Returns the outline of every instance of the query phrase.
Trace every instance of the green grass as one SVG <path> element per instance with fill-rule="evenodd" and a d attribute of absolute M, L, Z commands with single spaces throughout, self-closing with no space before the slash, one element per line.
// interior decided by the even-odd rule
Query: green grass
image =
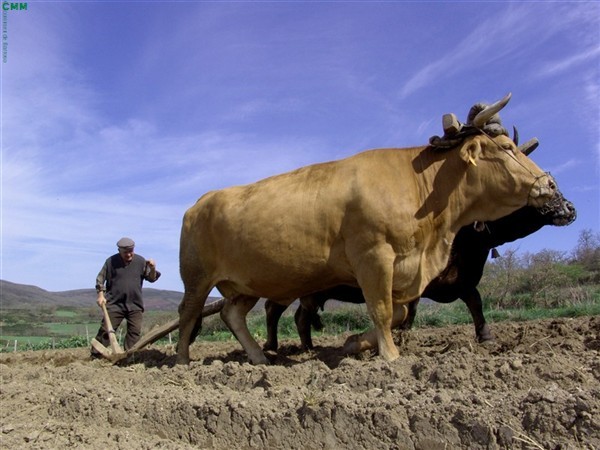
<path fill-rule="evenodd" d="M 10 352 L 14 351 L 14 342 L 17 341 L 17 350 L 21 351 L 28 350 L 34 350 L 55 349 L 66 348 L 87 347 L 89 344 L 85 336 L 75 336 L 61 339 L 36 336 L 3 336 L 0 340 L 0 352 Z"/>
<path fill-rule="evenodd" d="M 38 336 L 17 336 L 3 335 L 0 340 L 0 344 L 3 348 L 8 345 L 12 346 L 15 340 L 18 340 L 19 346 L 24 345 L 34 344 L 34 345 L 44 341 L 48 340 L 48 337 Z"/>
<path fill-rule="evenodd" d="M 47 348 L 46 343 L 50 341 L 47 337 L 37 336 L 6 336 L 2 335 L 0 339 L 0 352 L 10 352 L 14 351 L 14 342 L 17 341 L 17 350 L 21 351 L 26 350 L 38 350 L 43 348 Z"/>
<path fill-rule="evenodd" d="M 55 336 L 60 336 L 67 337 L 77 335 L 86 335 L 86 326 L 87 328 L 88 334 L 92 334 L 95 335 L 100 325 L 100 322 L 93 322 L 88 323 L 51 323 L 45 324 L 51 334 Z"/>
<path fill-rule="evenodd" d="M 489 322 L 516 321 L 522 321 L 543 319 L 563 317 L 574 317 L 600 315 L 600 303 L 592 303 L 574 306 L 566 306 L 558 308 L 548 309 L 542 308 L 520 309 L 484 311 L 486 318 Z"/>
<path fill-rule="evenodd" d="M 72 309 L 68 310 L 58 309 L 60 310 L 55 311 L 54 316 L 56 317 L 63 318 L 67 318 L 71 319 L 77 317 L 78 313 Z"/>

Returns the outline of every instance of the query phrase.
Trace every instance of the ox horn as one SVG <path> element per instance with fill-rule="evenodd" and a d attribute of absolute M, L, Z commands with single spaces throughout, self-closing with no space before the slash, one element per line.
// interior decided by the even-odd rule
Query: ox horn
<path fill-rule="evenodd" d="M 508 103 L 512 95 L 510 92 L 504 98 L 480 111 L 473 120 L 472 125 L 477 128 L 481 128 L 497 113 Z"/>
<path fill-rule="evenodd" d="M 517 129 L 516 126 L 513 125 L 513 141 L 516 146 L 518 146 L 519 138 L 519 134 Z"/>
<path fill-rule="evenodd" d="M 519 150 L 523 153 L 528 156 L 531 153 L 539 146 L 539 142 L 537 138 L 533 138 L 518 147 Z"/>

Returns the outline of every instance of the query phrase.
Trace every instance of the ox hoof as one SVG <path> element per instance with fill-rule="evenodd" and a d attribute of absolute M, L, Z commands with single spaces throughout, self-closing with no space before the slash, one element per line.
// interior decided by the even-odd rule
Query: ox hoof
<path fill-rule="evenodd" d="M 266 358 L 258 360 L 250 360 L 250 363 L 253 365 L 270 365 L 270 361 Z"/>
<path fill-rule="evenodd" d="M 491 331 L 489 326 L 486 324 L 482 325 L 484 326 L 477 326 L 475 332 L 476 330 L 476 333 L 477 339 L 479 343 L 483 344 L 487 342 L 491 342 L 495 341 L 495 338 Z"/>
<path fill-rule="evenodd" d="M 177 356 L 176 360 L 176 364 L 179 365 L 189 365 L 190 363 L 190 359 L 189 357 Z"/>
<path fill-rule="evenodd" d="M 248 355 L 249 360 L 250 364 L 255 365 L 268 365 L 271 363 L 270 362 L 263 352 L 260 352 L 260 354 L 250 355 Z"/>
<path fill-rule="evenodd" d="M 484 346 L 485 347 L 491 347 L 495 346 L 496 342 L 494 336 L 486 338 L 480 338 L 479 341 L 480 345 Z"/>
<path fill-rule="evenodd" d="M 276 344 L 274 345 L 268 342 L 263 345 L 263 351 L 270 351 L 277 352 L 278 345 Z"/>
<path fill-rule="evenodd" d="M 396 351 L 397 352 L 391 352 L 387 354 L 383 355 L 381 355 L 386 362 L 390 362 L 394 361 L 399 358 L 400 354 Z"/>
<path fill-rule="evenodd" d="M 343 346 L 342 351 L 346 354 L 357 354 L 361 352 L 360 335 L 353 335 L 349 337 L 348 337 L 346 341 Z"/>

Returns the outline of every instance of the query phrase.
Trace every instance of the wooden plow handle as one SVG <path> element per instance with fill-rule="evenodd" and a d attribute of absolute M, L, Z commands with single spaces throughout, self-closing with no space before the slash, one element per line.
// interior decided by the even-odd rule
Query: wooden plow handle
<path fill-rule="evenodd" d="M 112 350 L 114 354 L 123 353 L 123 351 L 120 346 L 117 339 L 114 328 L 113 328 L 107 309 L 105 304 L 102 304 L 101 307 L 103 311 L 104 316 L 105 328 L 109 336 L 109 340 Z"/>

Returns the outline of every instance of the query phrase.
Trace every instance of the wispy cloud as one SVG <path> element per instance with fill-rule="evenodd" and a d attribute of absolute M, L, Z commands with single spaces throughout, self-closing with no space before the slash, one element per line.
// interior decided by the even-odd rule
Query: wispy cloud
<path fill-rule="evenodd" d="M 598 62 L 600 54 L 600 45 L 595 45 L 595 46 L 575 55 L 567 56 L 560 60 L 552 61 L 548 62 L 541 66 L 537 75 L 540 77 L 545 77 L 554 76 L 566 71 L 570 70 L 579 65 L 594 60 Z"/>
<path fill-rule="evenodd" d="M 557 166 L 549 168 L 549 170 L 553 175 L 557 175 L 580 166 L 583 162 L 577 159 L 570 159 L 565 162 Z"/>
<path fill-rule="evenodd" d="M 571 34 L 587 31 L 588 49 L 574 56 L 565 56 L 561 59 L 544 63 L 541 69 L 535 73 L 539 76 L 546 76 L 566 70 L 577 64 L 598 56 L 598 39 L 590 39 L 589 33 L 597 35 L 598 20 L 590 19 L 595 15 L 597 19 L 598 7 L 592 8 L 591 12 L 589 6 L 568 4 L 568 8 L 554 4 L 550 6 L 539 3 L 531 4 L 512 4 L 505 9 L 495 11 L 494 16 L 486 19 L 468 35 L 454 45 L 443 49 L 443 53 L 433 62 L 420 69 L 407 80 L 400 92 L 400 97 L 403 98 L 431 85 L 443 83 L 447 79 L 461 73 L 480 71 L 485 75 L 485 68 L 494 66 L 493 62 L 501 60 L 507 68 L 516 63 L 516 59 L 526 54 L 537 60 L 540 58 L 539 49 L 549 38 L 562 34 L 567 28 Z"/>
<path fill-rule="evenodd" d="M 491 61 L 506 57 L 521 45 L 521 35 L 532 33 L 529 27 L 530 22 L 521 8 L 511 8 L 498 13 L 492 18 L 484 20 L 478 27 L 453 46 L 443 49 L 443 54 L 433 62 L 420 69 L 407 80 L 400 91 L 400 97 L 404 98 L 430 85 L 443 83 L 445 79 L 462 72 L 471 71 L 488 65 Z"/>

